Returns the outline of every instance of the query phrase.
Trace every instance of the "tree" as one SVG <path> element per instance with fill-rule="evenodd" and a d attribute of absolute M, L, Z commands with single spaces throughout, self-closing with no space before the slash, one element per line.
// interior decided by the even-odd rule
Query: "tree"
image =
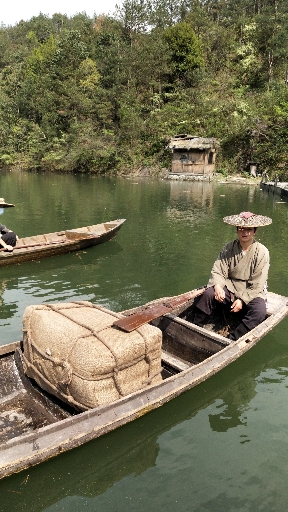
<path fill-rule="evenodd" d="M 164 32 L 164 38 L 168 45 L 171 55 L 172 68 L 174 77 L 177 77 L 181 79 L 185 78 L 189 80 L 191 76 L 191 72 L 196 69 L 204 66 L 204 61 L 200 44 L 191 25 L 185 22 L 182 22 L 168 28 Z"/>
<path fill-rule="evenodd" d="M 153 27 L 160 28 L 163 30 L 168 27 L 171 27 L 177 23 L 184 21 L 185 16 L 189 11 L 189 7 L 186 0 L 151 0 L 151 10 L 149 20 L 149 22 Z"/>
<path fill-rule="evenodd" d="M 288 27 L 288 7 L 284 4 L 279 2 L 279 9 L 274 3 L 263 8 L 260 14 L 256 17 L 257 29 L 255 36 L 255 41 L 259 52 L 262 56 L 262 71 L 266 84 L 267 82 L 269 87 L 277 70 L 284 66 L 285 71 L 282 75 L 283 82 L 286 79 L 288 52 L 287 31 Z"/>
<path fill-rule="evenodd" d="M 136 34 L 145 32 L 148 28 L 149 10 L 149 6 L 146 0 L 124 0 L 121 6 L 116 6 L 116 17 L 122 24 L 125 36 L 126 36 L 131 46 L 132 46 L 134 37 Z"/>

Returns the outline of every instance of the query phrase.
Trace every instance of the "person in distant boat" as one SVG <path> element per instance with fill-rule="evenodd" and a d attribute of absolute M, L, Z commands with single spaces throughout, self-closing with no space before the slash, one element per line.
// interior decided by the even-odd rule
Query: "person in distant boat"
<path fill-rule="evenodd" d="M 7 251 L 11 252 L 15 246 L 18 238 L 16 234 L 12 231 L 8 229 L 5 225 L 1 224 L 0 225 L 0 246 L 2 246 L 3 247 L 5 251 Z"/>
<path fill-rule="evenodd" d="M 266 312 L 266 296 L 265 292 L 269 266 L 269 250 L 253 238 L 258 226 L 265 226 L 273 222 L 270 218 L 248 212 L 242 212 L 238 215 L 226 217 L 222 221 L 237 227 L 237 239 L 224 246 L 213 266 L 207 288 L 196 304 L 193 322 L 200 327 L 204 327 L 218 302 L 228 307 L 232 313 L 239 313 L 241 322 L 228 336 L 229 340 L 235 341 L 265 320 Z"/>

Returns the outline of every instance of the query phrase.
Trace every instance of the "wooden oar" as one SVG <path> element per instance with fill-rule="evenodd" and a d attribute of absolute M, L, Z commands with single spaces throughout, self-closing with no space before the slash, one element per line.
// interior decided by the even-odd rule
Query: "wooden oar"
<path fill-rule="evenodd" d="M 153 305 L 148 307 L 142 311 L 135 313 L 117 320 L 112 325 L 119 327 L 126 332 L 130 332 L 136 329 L 142 325 L 165 314 L 169 313 L 178 306 L 200 295 L 205 291 L 205 287 L 203 287 L 177 297 L 166 302 L 163 302 L 154 306 Z"/>

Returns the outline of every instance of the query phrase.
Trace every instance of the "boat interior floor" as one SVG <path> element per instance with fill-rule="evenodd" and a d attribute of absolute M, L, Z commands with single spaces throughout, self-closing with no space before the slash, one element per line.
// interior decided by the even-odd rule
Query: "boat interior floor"
<path fill-rule="evenodd" d="M 178 316 L 172 314 L 168 314 L 152 321 L 151 323 L 161 329 L 162 333 L 162 377 L 165 378 L 185 370 L 203 361 L 224 348 L 232 342 L 217 332 L 214 332 L 215 325 L 212 318 L 207 330 L 205 325 L 205 331 L 186 319 L 190 314 L 183 313 Z"/>
<path fill-rule="evenodd" d="M 65 406 L 61 407 L 54 401 L 45 396 L 43 392 L 27 378 L 23 372 L 21 358 L 20 354 L 16 352 L 4 357 L 0 358 L 0 442 L 4 442 L 19 435 L 30 432 L 42 427 L 66 418 L 72 415 L 65 408 Z"/>
<path fill-rule="evenodd" d="M 241 312 L 235 314 L 230 312 L 230 305 L 225 305 L 218 303 L 210 318 L 208 323 L 203 327 L 207 330 L 225 337 L 237 327 L 241 321 L 242 316 Z M 193 322 L 194 315 L 195 309 L 195 302 L 190 307 L 179 314 L 179 317 L 184 319 L 189 322 Z"/>

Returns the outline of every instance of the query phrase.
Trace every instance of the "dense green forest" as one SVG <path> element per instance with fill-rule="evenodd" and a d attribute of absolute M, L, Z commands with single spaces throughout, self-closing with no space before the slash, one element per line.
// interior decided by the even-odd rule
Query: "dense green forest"
<path fill-rule="evenodd" d="M 221 145 L 217 160 L 217 169 L 224 173 L 245 172 L 249 161 L 259 162 L 261 171 L 288 181 L 288 152 L 287 143 L 288 121 L 288 2 L 283 0 L 157 0 L 124 0 L 112 16 L 98 16 L 92 19 L 84 13 L 70 17 L 55 13 L 51 18 L 42 15 L 10 27 L 0 26 L 0 168 L 10 168 L 108 173 L 137 171 L 146 168 L 156 171 L 170 166 L 171 154 L 166 148 L 170 137 L 182 133 L 219 138 Z"/>

